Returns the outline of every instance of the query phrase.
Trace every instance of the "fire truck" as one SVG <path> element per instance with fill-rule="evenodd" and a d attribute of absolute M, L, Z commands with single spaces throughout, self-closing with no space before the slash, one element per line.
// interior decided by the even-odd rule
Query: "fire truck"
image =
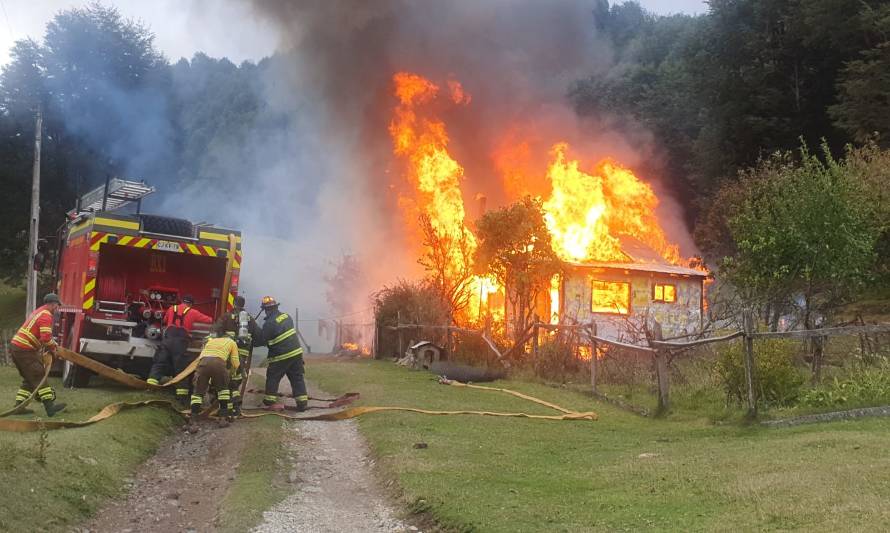
<path fill-rule="evenodd" d="M 238 291 L 241 257 L 241 236 L 239 231 L 181 219 L 141 213 L 142 199 L 156 190 L 142 182 L 115 178 L 81 198 L 58 236 L 56 285 L 63 304 L 56 322 L 57 335 L 60 345 L 127 372 L 146 377 L 162 337 L 162 320 L 168 307 L 181 302 L 185 294 L 194 297 L 193 307 L 215 319 L 231 308 Z M 66 361 L 61 370 L 64 384 L 69 387 L 86 387 L 93 373 Z M 211 324 L 198 324 L 192 335 L 191 351 L 199 351 Z"/>

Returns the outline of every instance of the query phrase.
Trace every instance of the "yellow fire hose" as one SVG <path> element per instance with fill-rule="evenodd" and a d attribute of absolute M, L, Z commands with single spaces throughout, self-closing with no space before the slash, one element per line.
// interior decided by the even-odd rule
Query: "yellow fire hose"
<path fill-rule="evenodd" d="M 575 412 L 546 401 L 508 389 L 468 384 L 442 379 L 439 383 L 454 386 L 501 392 L 545 406 L 560 412 L 560 415 L 537 415 L 518 412 L 514 413 L 466 410 L 448 411 L 437 411 L 408 407 L 386 406 L 361 406 L 348 408 L 343 410 L 312 415 L 307 413 L 294 415 L 273 411 L 253 412 L 249 411 L 242 414 L 242 418 L 257 418 L 265 416 L 276 416 L 284 419 L 331 421 L 344 420 L 370 413 L 389 411 L 410 412 L 431 415 L 473 415 L 523 418 L 545 420 L 597 420 L 598 416 L 595 412 Z M 84 421 L 25 420 L 5 419 L 0 416 L 0 431 L 24 432 L 83 427 L 105 420 L 125 410 L 151 406 L 169 409 L 182 416 L 187 416 L 170 400 L 146 400 L 137 402 L 120 402 L 107 405 L 94 416 Z M 179 382 L 188 377 L 197 365 L 197 360 L 171 380 L 162 385 L 156 386 L 70 350 L 59 348 L 56 353 L 61 358 L 89 369 L 102 376 L 134 388 L 143 389 L 159 389 Z M 49 367 L 47 360 L 48 354 L 44 354 L 44 361 L 47 367 L 47 371 L 41 384 L 45 382 Z M 22 408 L 27 402 L 17 407 Z"/>

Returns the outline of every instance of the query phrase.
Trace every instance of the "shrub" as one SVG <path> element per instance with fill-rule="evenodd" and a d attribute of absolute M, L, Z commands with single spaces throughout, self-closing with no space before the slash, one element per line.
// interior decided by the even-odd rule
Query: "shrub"
<path fill-rule="evenodd" d="M 812 407 L 838 407 L 852 405 L 870 405 L 890 403 L 890 369 L 885 366 L 877 369 L 865 369 L 857 372 L 843 380 L 835 379 L 824 386 L 808 390 L 802 394 L 800 404 Z"/>
<path fill-rule="evenodd" d="M 797 402 L 805 377 L 794 367 L 793 360 L 797 344 L 792 341 L 782 340 L 758 341 L 755 346 L 755 369 L 754 376 L 757 401 L 770 406 L 787 406 Z M 742 343 L 737 341 L 720 350 L 716 371 L 729 400 L 743 403 L 747 396 Z"/>
<path fill-rule="evenodd" d="M 567 377 L 577 374 L 586 368 L 587 363 L 581 360 L 576 354 L 571 344 L 560 339 L 546 341 L 539 345 L 537 356 L 531 360 L 531 365 L 535 375 L 543 379 L 565 382 Z"/>

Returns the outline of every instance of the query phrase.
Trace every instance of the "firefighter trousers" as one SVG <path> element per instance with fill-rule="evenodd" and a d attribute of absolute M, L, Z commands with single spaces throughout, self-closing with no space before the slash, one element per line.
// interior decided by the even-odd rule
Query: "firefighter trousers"
<path fill-rule="evenodd" d="M 203 399 L 211 384 L 215 388 L 220 406 L 220 414 L 226 416 L 230 411 L 231 396 L 229 388 L 230 373 L 225 362 L 217 357 L 204 357 L 199 362 L 195 370 L 194 379 L 194 389 L 191 396 L 191 404 L 193 413 L 203 405 Z"/>
<path fill-rule="evenodd" d="M 182 328 L 170 327 L 166 332 L 159 348 L 156 353 L 148 379 L 149 383 L 158 384 L 164 376 L 175 376 L 183 370 L 194 360 L 196 356 L 188 352 L 189 338 L 186 331 Z M 179 384 L 175 390 L 177 400 L 187 404 L 190 391 L 188 381 Z"/>
<path fill-rule="evenodd" d="M 286 376 L 290 382 L 295 400 L 299 403 L 308 401 L 308 394 L 304 379 L 304 363 L 302 355 L 275 362 L 269 364 L 267 369 L 265 389 L 265 395 L 263 401 L 264 405 L 271 405 L 278 402 L 278 389 L 282 378 Z"/>
<path fill-rule="evenodd" d="M 39 353 L 33 350 L 23 350 L 11 344 L 10 349 L 11 357 L 23 380 L 17 393 L 15 398 L 17 403 L 23 401 L 28 398 L 41 381 L 45 372 L 45 368 Z M 46 401 L 51 401 L 55 399 L 55 393 L 51 386 L 46 385 L 37 391 L 37 397 L 41 402 Z"/>

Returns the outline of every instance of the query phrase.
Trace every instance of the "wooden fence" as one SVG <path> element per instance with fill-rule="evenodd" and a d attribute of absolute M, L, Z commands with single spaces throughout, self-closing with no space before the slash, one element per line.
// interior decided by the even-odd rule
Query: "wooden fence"
<path fill-rule="evenodd" d="M 600 347 L 609 347 L 632 351 L 645 357 L 651 357 L 655 371 L 655 383 L 657 391 L 657 404 L 656 415 L 665 414 L 670 408 L 670 364 L 674 354 L 707 345 L 728 342 L 741 338 L 743 344 L 742 354 L 745 379 L 747 416 L 753 418 L 757 416 L 758 407 L 755 376 L 756 340 L 773 339 L 809 339 L 813 341 L 814 353 L 813 369 L 814 381 L 818 381 L 823 347 L 826 340 L 832 337 L 856 335 L 860 336 L 890 334 L 890 324 L 861 325 L 777 332 L 757 332 L 754 312 L 745 312 L 742 318 L 743 329 L 718 336 L 688 340 L 664 339 L 661 326 L 654 320 L 647 334 L 646 345 L 621 342 L 598 335 L 596 322 L 584 324 L 550 324 L 539 322 L 530 324 L 511 347 L 505 350 L 499 349 L 492 339 L 488 329 L 470 329 L 447 325 L 399 324 L 385 328 L 398 333 L 399 354 L 403 356 L 408 347 L 404 340 L 404 331 L 427 329 L 443 331 L 446 341 L 445 350 L 450 354 L 453 345 L 451 336 L 455 333 L 479 335 L 494 354 L 509 367 L 509 359 L 519 350 L 524 351 L 530 341 L 532 354 L 537 355 L 541 330 L 550 332 L 573 331 L 583 334 L 590 353 L 590 389 L 596 396 L 603 396 L 598 389 L 600 359 L 597 352 Z"/>

